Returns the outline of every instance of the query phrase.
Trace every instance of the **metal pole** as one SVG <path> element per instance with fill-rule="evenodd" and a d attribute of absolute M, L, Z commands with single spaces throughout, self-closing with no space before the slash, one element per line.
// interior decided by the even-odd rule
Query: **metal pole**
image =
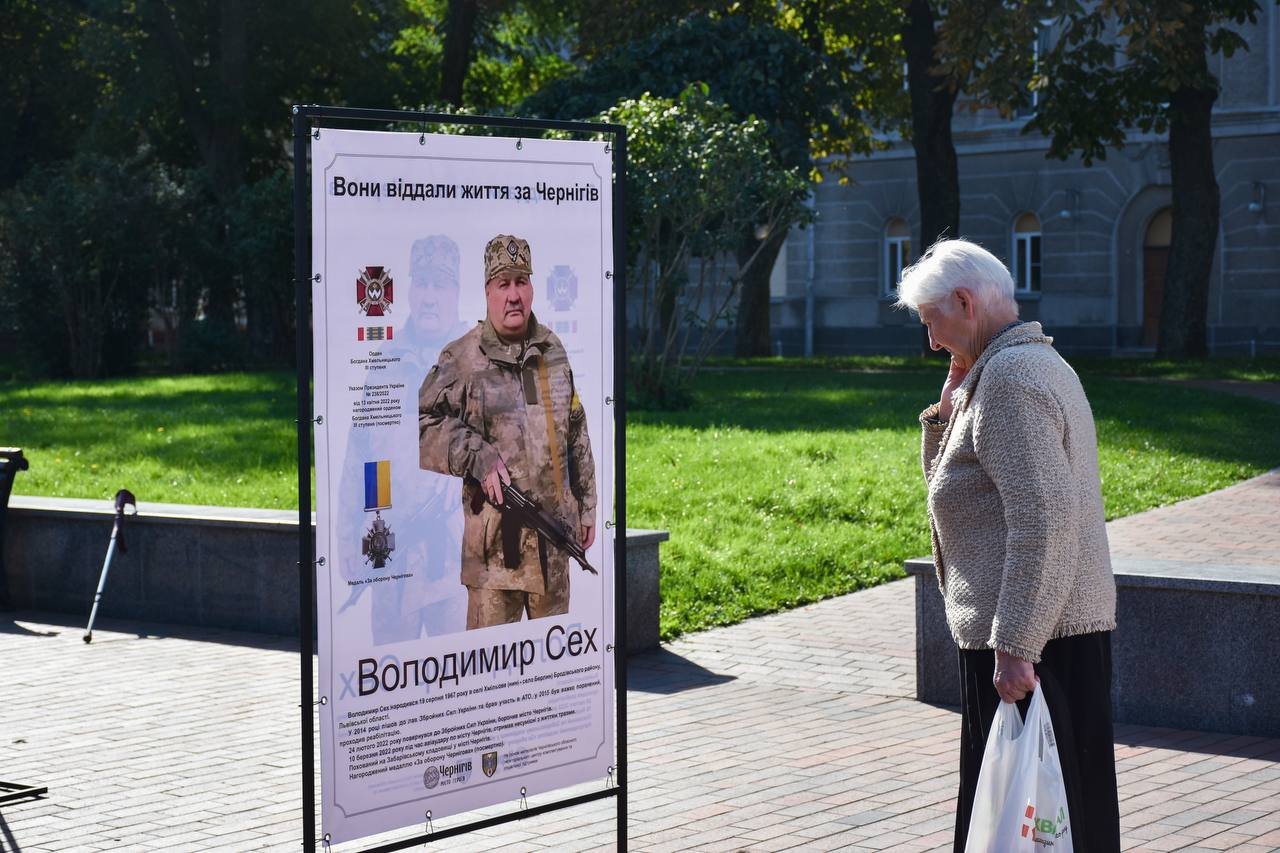
<path fill-rule="evenodd" d="M 807 229 L 807 261 L 805 282 L 804 333 L 804 357 L 811 358 L 814 354 L 814 345 L 815 303 L 814 293 L 816 238 L 816 229 L 817 225 L 816 221 L 810 223 Z M 815 203 L 814 191 L 812 189 L 806 200 L 806 206 L 813 210 Z"/>
<path fill-rule="evenodd" d="M 303 833 L 302 844 L 306 853 L 314 853 L 316 846 L 314 771 L 313 670 L 312 654 L 313 648 L 314 544 L 311 528 L 311 495 L 310 491 L 312 410 L 310 386 L 312 368 L 310 330 L 311 285 L 310 224 L 308 204 L 308 168 L 307 164 L 309 129 L 306 118 L 296 104 L 293 108 L 294 228 L 296 320 L 298 497 L 299 579 L 300 712 L 303 768 L 302 779 Z"/>
<path fill-rule="evenodd" d="M 627 225 L 625 188 L 627 157 L 626 129 L 618 128 L 614 138 L 615 178 L 613 199 L 614 255 L 614 313 L 615 483 L 615 645 L 616 649 L 615 672 L 618 767 L 617 822 L 617 849 L 622 853 L 627 849 L 627 605 L 626 520 L 626 379 L 628 354 L 626 336 L 626 251 Z"/>
<path fill-rule="evenodd" d="M 84 643 L 89 643 L 92 638 L 92 630 L 104 591 L 110 566 L 116 547 L 117 528 L 113 527 L 108 549 L 105 557 L 84 638 Z"/>

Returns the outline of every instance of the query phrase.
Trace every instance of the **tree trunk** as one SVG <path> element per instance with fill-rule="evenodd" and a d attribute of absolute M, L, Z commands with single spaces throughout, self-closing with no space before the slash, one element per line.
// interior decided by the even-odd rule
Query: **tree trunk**
<path fill-rule="evenodd" d="M 216 82 L 213 93 L 203 94 L 195 75 L 197 66 L 187 39 L 179 29 L 173 12 L 166 0 L 152 0 L 143 7 L 143 20 L 148 33 L 157 39 L 176 85 L 181 113 L 199 151 L 208 176 L 211 191 L 223 208 L 233 201 L 243 182 L 241 127 L 248 58 L 247 36 L 248 24 L 244 0 L 218 0 L 218 31 L 210 42 Z M 229 273 L 210 277 L 206 307 L 206 317 L 211 326 L 232 334 L 234 327 L 234 306 L 237 296 L 235 284 Z M 215 220 L 212 241 L 221 247 L 220 256 L 227 257 L 227 228 L 225 222 Z"/>
<path fill-rule="evenodd" d="M 934 12 L 928 0 L 911 0 L 907 8 L 907 23 L 902 34 L 907 57 L 908 86 L 911 105 L 912 137 L 917 177 L 917 191 L 920 216 L 920 238 L 912 255 L 918 257 L 937 240 L 955 238 L 959 232 L 959 183 L 957 158 L 951 132 L 951 120 L 958 89 L 951 80 L 935 73 L 937 37 Z M 922 331 L 922 354 L 931 355 L 927 331 Z"/>
<path fill-rule="evenodd" d="M 219 90 L 211 100 L 210 109 L 212 116 L 212 161 L 211 168 L 215 192 L 228 194 L 239 188 L 243 181 L 241 124 L 244 114 L 244 95 L 248 59 L 246 14 L 243 0 L 221 0 L 219 7 L 219 27 L 216 59 Z"/>
<path fill-rule="evenodd" d="M 478 14 L 478 0 L 449 0 L 446 16 L 442 63 L 441 98 L 455 107 L 463 106 L 463 86 L 471 61 L 475 27 Z"/>
<path fill-rule="evenodd" d="M 1217 96 L 1216 90 L 1185 87 L 1174 92 L 1170 102 L 1171 117 L 1169 143 L 1173 198 L 1171 248 L 1164 290 L 1157 355 L 1171 358 L 1207 356 L 1207 320 L 1210 280 L 1220 221 L 1220 193 L 1216 179 L 1212 152 L 1211 111 Z"/>
<path fill-rule="evenodd" d="M 770 319 L 770 280 L 773 268 L 787 235 L 787 229 L 779 228 L 769 235 L 762 246 L 753 234 L 747 234 L 739 245 L 737 256 L 738 264 L 745 264 L 755 255 L 755 259 L 741 279 L 735 335 L 735 356 L 741 357 L 768 356 L 772 354 Z"/>
<path fill-rule="evenodd" d="M 243 102 L 248 60 L 247 33 L 248 22 L 243 0 L 220 0 L 218 7 L 218 33 L 209 41 L 217 80 L 213 86 L 207 79 L 203 84 L 217 91 L 205 94 L 196 78 L 197 63 L 187 39 L 179 29 L 172 10 L 165 0 L 151 0 L 144 8 L 143 22 L 148 34 L 157 39 L 177 88 L 177 98 L 182 116 L 209 175 L 214 193 L 224 202 L 232 197 L 243 181 L 241 165 Z"/>
<path fill-rule="evenodd" d="M 958 91 L 955 85 L 945 77 L 934 73 L 937 38 L 934 15 L 928 0 L 911 0 L 908 9 L 908 22 L 903 35 L 907 53 L 908 77 L 912 122 L 912 142 L 916 157 L 917 186 L 921 223 L 919 255 L 938 239 L 958 237 L 959 223 L 959 184 L 957 158 L 951 132 L 952 113 Z"/>

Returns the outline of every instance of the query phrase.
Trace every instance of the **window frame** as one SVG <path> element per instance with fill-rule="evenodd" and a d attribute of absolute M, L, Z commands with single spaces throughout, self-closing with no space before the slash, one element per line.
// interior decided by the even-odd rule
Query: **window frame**
<path fill-rule="evenodd" d="M 1029 294 L 1042 292 L 1044 271 L 1043 237 L 1043 225 L 1038 216 L 1030 212 L 1017 215 L 1012 230 L 1012 271 L 1016 294 Z M 1037 228 L 1033 231 L 1017 231 L 1018 223 L 1025 216 L 1032 216 L 1035 220 Z"/>
<path fill-rule="evenodd" d="M 895 296 L 901 273 L 911 262 L 911 237 L 909 225 L 903 217 L 890 217 L 885 224 L 882 237 L 882 258 L 883 270 L 881 294 L 886 297 Z M 899 223 L 906 226 L 908 233 L 904 235 L 893 235 L 889 233 L 892 227 Z M 893 255 L 897 254 L 897 266 L 895 267 Z M 905 258 L 903 250 L 905 245 Z"/>

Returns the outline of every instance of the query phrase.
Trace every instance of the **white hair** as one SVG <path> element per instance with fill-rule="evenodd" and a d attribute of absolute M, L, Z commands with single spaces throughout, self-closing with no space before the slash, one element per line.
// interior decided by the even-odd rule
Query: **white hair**
<path fill-rule="evenodd" d="M 941 303 L 957 288 L 963 286 L 972 291 L 981 304 L 991 305 L 1003 302 L 1016 308 L 1015 285 L 1007 268 L 992 254 L 975 243 L 961 238 L 936 241 L 916 263 L 903 270 L 898 284 L 895 308 L 905 308 L 918 313 L 921 305 Z"/>

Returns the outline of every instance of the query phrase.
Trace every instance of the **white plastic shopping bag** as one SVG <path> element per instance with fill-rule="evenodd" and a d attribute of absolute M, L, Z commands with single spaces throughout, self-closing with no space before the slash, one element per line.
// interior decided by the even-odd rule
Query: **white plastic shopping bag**
<path fill-rule="evenodd" d="M 965 848 L 966 853 L 1011 853 L 1025 851 L 1041 853 L 1073 853 L 1072 836 L 1065 788 L 1051 720 L 1038 685 L 1030 703 L 1024 725 L 1015 704 L 1001 702 L 985 747 Z"/>

